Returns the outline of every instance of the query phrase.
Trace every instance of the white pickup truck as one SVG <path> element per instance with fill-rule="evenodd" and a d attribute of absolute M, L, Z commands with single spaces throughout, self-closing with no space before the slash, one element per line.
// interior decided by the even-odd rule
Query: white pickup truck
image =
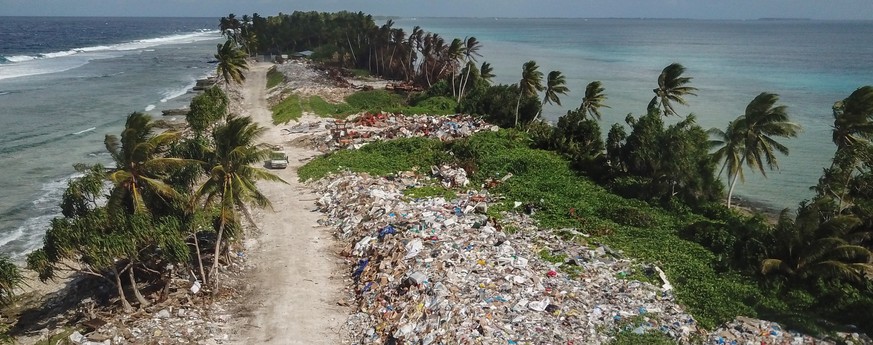
<path fill-rule="evenodd" d="M 287 168 L 289 160 L 287 154 L 283 151 L 279 151 L 275 150 L 271 152 L 268 162 L 267 160 L 267 167 L 271 169 L 283 169 Z"/>

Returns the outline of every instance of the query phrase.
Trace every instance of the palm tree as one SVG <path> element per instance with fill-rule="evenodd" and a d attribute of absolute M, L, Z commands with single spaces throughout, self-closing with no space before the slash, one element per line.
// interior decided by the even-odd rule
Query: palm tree
<path fill-rule="evenodd" d="M 873 86 L 864 86 L 856 90 L 847 98 L 834 104 L 833 111 L 834 120 L 833 131 L 833 142 L 837 145 L 837 149 L 840 150 L 857 143 L 864 142 L 868 142 L 873 136 Z"/>
<path fill-rule="evenodd" d="M 538 92 L 543 90 L 542 79 L 543 75 L 542 72 L 538 71 L 538 67 L 535 61 L 531 60 L 523 64 L 522 76 L 519 82 L 519 97 L 517 98 L 517 102 L 515 114 L 515 126 L 518 127 L 519 111 L 520 102 L 523 97 L 530 97 L 537 94 Z"/>
<path fill-rule="evenodd" d="M 715 138 L 710 140 L 709 145 L 710 149 L 718 148 L 712 154 L 712 158 L 714 162 L 724 161 L 720 170 L 716 176 L 720 176 L 727 167 L 729 174 L 728 179 L 730 179 L 732 172 L 737 172 L 741 181 L 744 181 L 743 170 L 738 168 L 742 159 L 743 138 L 739 136 L 740 131 L 736 129 L 736 121 L 730 121 L 726 130 L 722 130 L 718 128 L 712 128 L 707 131 L 708 135 Z"/>
<path fill-rule="evenodd" d="M 486 62 L 483 62 L 480 68 L 480 78 L 484 81 L 489 85 L 491 84 L 492 80 L 495 76 L 493 72 L 493 68 L 490 63 Z"/>
<path fill-rule="evenodd" d="M 554 103 L 560 106 L 561 104 L 560 99 L 558 95 L 565 95 L 569 90 L 566 86 L 566 82 L 565 78 L 560 71 L 551 71 L 548 75 L 544 94 L 540 110 L 531 122 L 536 121 L 542 112 L 542 106 L 549 104 Z"/>
<path fill-rule="evenodd" d="M 696 88 L 687 86 L 692 78 L 682 76 L 686 69 L 681 64 L 673 63 L 663 69 L 658 79 L 658 88 L 652 90 L 656 94 L 649 104 L 648 111 L 650 112 L 661 107 L 665 116 L 677 114 L 673 106 L 672 101 L 683 105 L 688 105 L 683 97 L 686 95 L 695 95 Z"/>
<path fill-rule="evenodd" d="M 848 198 L 849 191 L 847 187 L 852 179 L 869 146 L 870 140 L 873 136 L 873 86 L 864 86 L 856 90 L 847 98 L 834 104 L 833 109 L 834 124 L 832 134 L 832 139 L 837 148 L 831 166 L 827 169 L 815 188 L 820 195 L 830 194 L 838 200 L 837 213 L 842 212 L 843 206 L 853 204 Z"/>
<path fill-rule="evenodd" d="M 816 203 L 802 207 L 795 223 L 783 212 L 774 234 L 774 245 L 770 247 L 770 257 L 761 261 L 761 274 L 780 274 L 797 279 L 841 279 L 853 281 L 862 281 L 867 277 L 873 276 L 873 251 L 859 244 L 858 239 L 869 237 L 870 233 L 858 232 L 858 228 L 863 222 L 854 215 L 839 215 L 823 221 L 821 217 L 821 211 Z"/>
<path fill-rule="evenodd" d="M 471 36 L 464 40 L 463 55 L 468 65 L 474 62 L 477 62 L 476 57 L 482 55 L 477 52 L 481 46 L 480 42 L 476 38 Z M 457 103 L 461 104 L 460 103 L 462 97 L 463 97 L 466 87 L 466 85 L 469 81 L 469 76 L 471 68 L 467 68 L 466 75 L 461 82 L 461 88 L 458 94 Z"/>
<path fill-rule="evenodd" d="M 252 164 L 260 163 L 270 155 L 270 150 L 255 147 L 255 141 L 267 130 L 253 123 L 250 117 L 229 116 L 226 123 L 216 128 L 213 133 L 215 148 L 209 163 L 209 178 L 195 193 L 197 200 L 203 199 L 204 205 L 217 204 L 219 211 L 217 237 L 215 245 L 213 263 L 209 276 L 211 281 L 218 264 L 218 258 L 221 252 L 223 235 L 228 226 L 237 226 L 239 223 L 236 210 L 241 210 L 252 221 L 246 206 L 252 204 L 261 207 L 271 207 L 270 201 L 258 190 L 255 182 L 261 180 L 285 182 L 280 178 L 264 170 L 252 166 Z"/>
<path fill-rule="evenodd" d="M 113 183 L 114 187 L 109 196 L 108 203 L 111 212 L 139 213 L 150 212 L 146 197 L 157 197 L 168 203 L 179 196 L 173 188 L 163 181 L 170 170 L 194 163 L 194 161 L 164 156 L 165 151 L 180 138 L 180 133 L 169 131 L 154 135 L 153 130 L 154 125 L 149 115 L 137 112 L 129 115 L 120 139 L 113 135 L 106 135 L 105 140 L 105 145 L 116 164 L 115 168 L 107 174 L 107 179 Z"/>
<path fill-rule="evenodd" d="M 765 163 L 769 169 L 778 169 L 778 163 L 775 155 L 776 151 L 785 155 L 789 154 L 789 149 L 775 140 L 773 137 L 796 137 L 800 130 L 800 126 L 791 122 L 790 123 L 786 105 L 774 106 L 779 98 L 776 94 L 763 92 L 750 102 L 744 113 L 735 120 L 733 131 L 738 133 L 726 133 L 733 138 L 742 138 L 741 150 L 742 156 L 734 171 L 729 171 L 729 176 L 733 176 L 727 199 L 727 204 L 730 209 L 732 194 L 736 186 L 737 180 L 742 174 L 741 170 L 744 162 L 750 168 L 759 170 L 766 178 Z"/>
<path fill-rule="evenodd" d="M 600 108 L 611 108 L 603 103 L 607 98 L 607 97 L 600 81 L 593 81 L 586 86 L 585 93 L 580 106 L 580 110 L 592 118 L 601 119 Z"/>
<path fill-rule="evenodd" d="M 214 56 L 218 62 L 217 67 L 217 73 L 224 81 L 227 86 L 231 81 L 240 84 L 245 80 L 244 70 L 248 70 L 248 65 L 246 59 L 246 54 L 237 47 L 236 43 L 229 38 L 224 44 L 217 44 L 217 52 Z"/>

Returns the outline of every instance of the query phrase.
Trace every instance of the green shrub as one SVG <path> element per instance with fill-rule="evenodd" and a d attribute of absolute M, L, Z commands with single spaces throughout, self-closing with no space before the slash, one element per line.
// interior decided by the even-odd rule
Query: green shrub
<path fill-rule="evenodd" d="M 636 207 L 628 206 L 620 206 L 616 207 L 600 208 L 600 213 L 617 224 L 641 228 L 645 228 L 655 226 L 656 222 L 655 218 L 648 213 Z"/>
<path fill-rule="evenodd" d="M 427 98 L 415 104 L 411 109 L 413 109 L 414 113 L 431 114 L 438 115 L 451 114 L 456 112 L 457 102 L 453 99 L 441 96 Z"/>
<path fill-rule="evenodd" d="M 267 70 L 267 80 L 266 89 L 270 89 L 278 85 L 284 81 L 284 75 L 276 69 L 276 65 Z"/>
<path fill-rule="evenodd" d="M 373 112 L 384 111 L 389 111 L 400 108 L 404 105 L 403 99 L 399 95 L 383 90 L 372 90 L 368 91 L 360 91 L 346 97 L 345 102 L 354 109 Z"/>

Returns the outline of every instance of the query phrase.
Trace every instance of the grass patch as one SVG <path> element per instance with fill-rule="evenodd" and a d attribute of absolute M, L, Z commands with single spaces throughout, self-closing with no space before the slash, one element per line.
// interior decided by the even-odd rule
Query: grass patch
<path fill-rule="evenodd" d="M 273 121 L 274 124 L 282 124 L 290 122 L 292 120 L 297 120 L 302 116 L 303 106 L 301 98 L 297 95 L 291 94 L 279 103 L 272 107 Z"/>
<path fill-rule="evenodd" d="M 268 90 L 278 85 L 284 81 L 284 75 L 277 70 L 276 66 L 272 66 L 274 67 L 269 68 L 266 75 L 267 80 L 266 87 Z"/>
<path fill-rule="evenodd" d="M 383 111 L 392 113 L 445 115 L 454 113 L 454 101 L 444 97 L 435 97 L 426 99 L 415 106 L 410 106 L 397 94 L 382 90 L 359 91 L 347 97 L 344 103 L 331 103 L 318 96 L 303 97 L 295 94 L 290 95 L 272 108 L 274 124 L 283 124 L 300 118 L 304 112 L 311 112 L 323 117 L 343 118 L 349 115 L 361 112 L 378 112 Z"/>
<path fill-rule="evenodd" d="M 440 185 L 433 185 L 429 186 L 424 186 L 404 189 L 403 194 L 408 197 L 417 199 L 433 197 L 441 197 L 447 200 L 452 200 L 457 198 L 457 193 Z"/>
<path fill-rule="evenodd" d="M 358 150 L 340 150 L 313 160 L 299 169 L 298 174 L 301 181 L 321 178 L 331 173 L 346 169 L 352 171 L 372 174 L 381 176 L 398 172 L 411 170 L 416 167 L 427 168 L 440 162 L 448 160 L 449 156 L 443 149 L 443 145 L 440 141 L 421 138 L 405 138 L 392 141 L 371 143 Z"/>

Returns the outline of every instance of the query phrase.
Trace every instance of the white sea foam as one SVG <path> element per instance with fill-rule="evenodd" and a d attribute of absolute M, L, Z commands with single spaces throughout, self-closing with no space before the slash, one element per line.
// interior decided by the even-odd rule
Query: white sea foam
<path fill-rule="evenodd" d="M 13 248 L 4 248 L 4 253 L 8 254 L 14 260 L 23 259 L 24 255 L 40 247 L 44 235 L 50 224 L 52 219 L 61 216 L 61 212 L 59 204 L 65 190 L 70 180 L 84 176 L 80 173 L 76 173 L 67 177 L 48 182 L 43 184 L 40 189 L 41 193 L 38 198 L 32 201 L 32 208 L 40 214 L 24 220 L 21 225 L 14 230 L 0 237 L 0 247 L 4 247 L 14 242 Z"/>
<path fill-rule="evenodd" d="M 15 63 L 16 62 L 20 62 L 32 60 L 33 60 L 39 57 L 38 56 L 22 55 L 18 55 L 14 56 L 4 57 L 7 61 Z"/>
<path fill-rule="evenodd" d="M 151 104 L 147 106 L 146 106 L 144 110 L 145 111 L 147 112 L 152 110 L 155 109 L 156 106 L 152 104 Z"/>
<path fill-rule="evenodd" d="M 72 135 L 77 135 L 93 131 L 97 128 L 96 127 L 93 127 L 86 129 L 72 133 Z"/>
<path fill-rule="evenodd" d="M 9 63 L 0 64 L 0 80 L 5 79 L 25 76 L 60 72 L 81 66 L 91 60 L 119 56 L 110 53 L 142 50 L 159 45 L 187 43 L 217 39 L 218 30 L 201 31 L 185 34 L 180 34 L 134 41 L 111 45 L 102 45 L 78 48 L 62 51 L 31 55 L 17 55 L 4 58 Z"/>
<path fill-rule="evenodd" d="M 196 80 L 192 80 L 186 85 L 182 87 L 168 89 L 162 92 L 163 98 L 159 101 L 162 103 L 166 103 L 167 101 L 184 95 L 196 85 Z"/>

